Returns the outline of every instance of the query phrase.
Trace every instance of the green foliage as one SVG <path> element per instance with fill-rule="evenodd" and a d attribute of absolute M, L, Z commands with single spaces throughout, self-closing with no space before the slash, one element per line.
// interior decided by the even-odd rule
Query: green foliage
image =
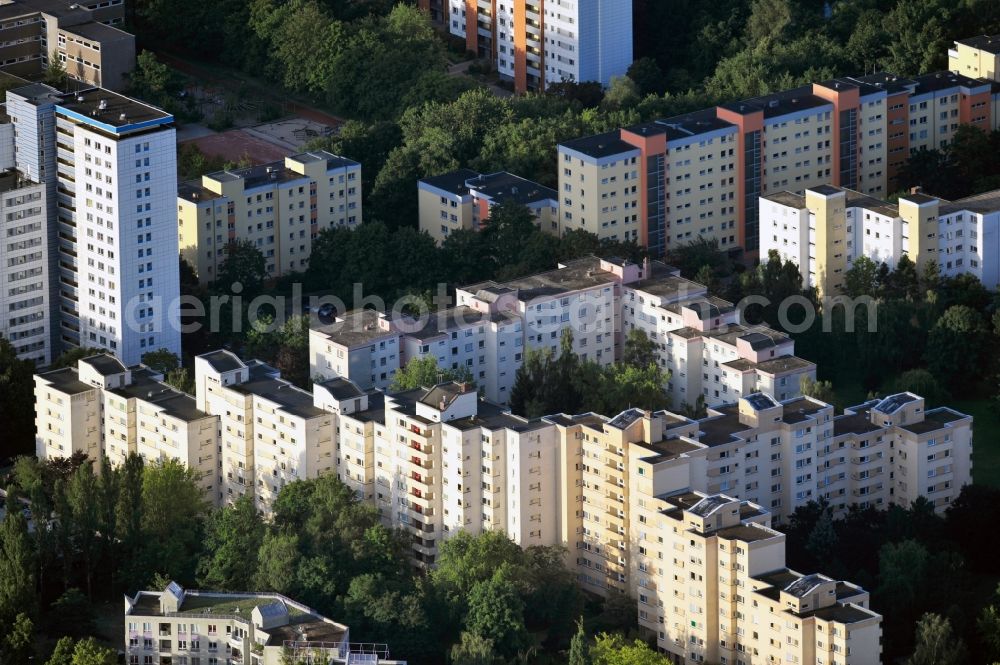
<path fill-rule="evenodd" d="M 160 373 L 166 375 L 180 366 L 180 360 L 177 355 L 165 348 L 162 348 L 156 351 L 151 351 L 142 355 L 141 360 L 143 364 Z"/>
<path fill-rule="evenodd" d="M 832 405 L 836 401 L 836 397 L 832 383 L 828 381 L 818 381 L 806 375 L 800 376 L 800 390 L 801 394 Z"/>
<path fill-rule="evenodd" d="M 217 282 L 223 289 L 229 289 L 239 282 L 245 300 L 251 298 L 260 293 L 267 275 L 265 258 L 259 249 L 249 240 L 231 241 L 225 248 L 226 255 L 225 259 L 220 267 Z"/>
<path fill-rule="evenodd" d="M 513 572 L 509 564 L 504 563 L 494 571 L 490 578 L 476 583 L 469 592 L 468 609 L 466 617 L 466 627 L 469 632 L 493 643 L 499 654 L 508 658 L 513 656 L 520 650 L 528 646 L 529 638 L 524 622 L 524 604 L 518 591 Z"/>
<path fill-rule="evenodd" d="M 630 642 L 620 634 L 609 634 L 605 633 L 597 636 L 591 652 L 591 662 L 595 665 L 668 665 L 671 661 L 665 656 L 658 653 L 641 640 Z"/>
<path fill-rule="evenodd" d="M 452 646 L 450 656 L 452 665 L 493 665 L 497 658 L 492 640 L 470 632 L 462 632 L 459 643 Z"/>
<path fill-rule="evenodd" d="M 962 124 L 956 130 L 952 139 L 946 147 L 939 149 L 922 148 L 909 157 L 900 170 L 897 180 L 899 188 L 905 190 L 919 186 L 929 193 L 946 199 L 953 200 L 1000 188 L 1000 131 L 986 132 L 970 125 Z"/>
<path fill-rule="evenodd" d="M 142 532 L 145 569 L 149 572 L 159 572 L 185 585 L 191 585 L 195 578 L 195 570 L 202 542 L 203 521 L 207 511 L 207 505 L 199 478 L 194 471 L 171 459 L 167 459 L 145 467 L 142 479 Z"/>
<path fill-rule="evenodd" d="M 947 377 L 947 387 L 955 394 L 966 394 L 976 385 L 968 379 L 976 376 L 984 365 L 990 345 L 989 334 L 984 317 L 975 309 L 966 305 L 955 305 L 946 309 L 928 333 L 925 360 L 931 373 L 940 377 Z"/>
<path fill-rule="evenodd" d="M 93 633 L 95 626 L 95 612 L 89 599 L 78 588 L 71 588 L 62 594 L 49 608 L 45 615 L 45 622 L 47 626 L 47 633 L 53 636 L 58 635 L 73 639 L 81 638 Z"/>
<path fill-rule="evenodd" d="M 73 637 L 63 636 L 57 641 L 53 651 L 45 665 L 72 665 L 73 654 L 75 646 Z"/>
<path fill-rule="evenodd" d="M 300 387 L 309 388 L 308 338 L 309 320 L 308 315 L 292 316 L 279 326 L 275 324 L 273 315 L 263 314 L 256 320 L 250 322 L 250 328 L 246 335 L 244 354 L 248 357 L 260 359 L 273 364 L 281 373 L 282 377 Z"/>
<path fill-rule="evenodd" d="M 73 654 L 71 665 L 116 665 L 117 661 L 117 655 L 114 649 L 107 648 L 102 646 L 92 637 L 89 637 L 76 643 Z"/>
<path fill-rule="evenodd" d="M 8 511 L 6 516 L 0 524 L 0 634 L 13 630 L 19 614 L 26 611 L 30 614 L 36 609 L 35 582 L 35 568 L 32 548 L 27 529 L 27 522 L 20 511 Z"/>
<path fill-rule="evenodd" d="M 54 50 L 49 54 L 48 61 L 43 80 L 46 84 L 64 91 L 68 78 L 65 66 L 59 56 L 58 52 Z"/>
<path fill-rule="evenodd" d="M 929 613 L 920 618 L 916 628 L 916 647 L 912 655 L 905 661 L 905 665 L 960 665 L 967 662 L 967 654 L 964 642 L 954 637 L 950 620 L 937 614 Z"/>
<path fill-rule="evenodd" d="M 392 393 L 426 387 L 432 387 L 440 383 L 450 381 L 471 382 L 471 376 L 468 370 L 463 366 L 457 370 L 439 368 L 435 358 L 430 356 L 422 358 L 411 358 L 406 365 L 399 369 L 394 376 L 389 388 Z"/>
<path fill-rule="evenodd" d="M 511 396 L 511 408 L 516 413 L 531 417 L 559 413 L 577 413 L 593 411 L 597 413 L 616 414 L 632 407 L 651 410 L 668 408 L 670 400 L 664 389 L 670 374 L 661 370 L 653 357 L 650 343 L 639 333 L 631 335 L 626 347 L 626 361 L 602 366 L 593 361 L 581 360 L 573 350 L 573 337 L 570 329 L 564 329 L 560 343 L 560 352 L 557 357 L 548 349 L 527 349 L 522 366 L 518 368 Z"/>
<path fill-rule="evenodd" d="M 18 613 L 13 624 L 0 643 L 0 653 L 3 657 L 3 663 L 11 665 L 31 665 L 34 656 L 35 648 L 34 624 L 26 613 Z"/>
<path fill-rule="evenodd" d="M 58 369 L 67 367 L 76 368 L 79 360 L 85 358 L 95 355 L 108 353 L 104 349 L 84 347 L 76 347 L 66 351 L 52 362 L 48 369 Z"/>
<path fill-rule="evenodd" d="M 257 557 L 263 541 L 265 530 L 263 522 L 254 505 L 253 499 L 243 495 L 232 505 L 213 511 L 206 522 L 203 553 L 198 566 L 198 582 L 202 588 L 226 591 L 241 591 L 254 588 L 254 576 L 258 566 Z"/>
<path fill-rule="evenodd" d="M 571 641 L 568 657 L 568 665 L 589 665 L 591 661 L 590 654 L 590 647 L 587 636 L 584 629 L 582 616 L 577 620 L 577 630 Z"/>
<path fill-rule="evenodd" d="M 0 422 L 3 422 L 5 443 L 2 454 L 4 458 L 33 452 L 34 440 L 34 414 L 33 401 L 34 381 L 33 376 L 35 369 L 33 362 L 17 358 L 16 350 L 6 339 L 0 336 Z"/>

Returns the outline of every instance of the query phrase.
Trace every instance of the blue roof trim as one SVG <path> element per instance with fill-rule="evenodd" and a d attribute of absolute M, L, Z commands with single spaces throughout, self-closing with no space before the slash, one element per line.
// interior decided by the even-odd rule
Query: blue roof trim
<path fill-rule="evenodd" d="M 96 127 L 102 130 L 116 135 L 129 133 L 135 131 L 151 127 L 172 123 L 174 118 L 171 114 L 164 117 L 141 122 L 124 125 L 117 127 L 71 110 L 63 106 L 56 105 L 57 112 L 88 125 Z"/>

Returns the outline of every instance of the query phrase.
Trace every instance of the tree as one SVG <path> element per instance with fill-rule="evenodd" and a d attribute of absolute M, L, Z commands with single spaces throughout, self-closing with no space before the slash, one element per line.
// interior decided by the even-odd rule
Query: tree
<path fill-rule="evenodd" d="M 49 55 L 48 62 L 43 79 L 46 84 L 51 86 L 60 90 L 64 90 L 68 80 L 68 75 L 64 64 L 57 51 L 53 50 Z"/>
<path fill-rule="evenodd" d="M 164 64 L 158 61 L 154 53 L 143 49 L 136 58 L 136 65 L 130 77 L 130 88 L 132 93 L 140 97 L 150 97 L 154 100 L 159 99 L 172 88 L 172 77 L 169 68 Z"/>
<path fill-rule="evenodd" d="M 68 636 L 64 636 L 57 641 L 53 651 L 46 665 L 72 665 L 75 644 L 73 638 Z"/>
<path fill-rule="evenodd" d="M 260 293 L 267 275 L 265 258 L 258 248 L 249 240 L 231 241 L 225 248 L 225 259 L 220 267 L 216 284 L 223 289 L 232 289 L 237 282 L 241 285 L 244 299 L 252 297 Z"/>
<path fill-rule="evenodd" d="M 906 608 L 917 606 L 924 592 L 929 556 L 926 548 L 919 542 L 911 539 L 896 543 L 887 543 L 879 550 L 879 577 L 880 583 L 876 593 L 888 607 Z"/>
<path fill-rule="evenodd" d="M 100 646 L 92 636 L 78 642 L 74 648 L 72 660 L 72 665 L 116 665 L 117 661 L 117 657 L 116 652 L 112 649 Z"/>
<path fill-rule="evenodd" d="M 21 454 L 32 454 L 34 445 L 34 428 L 33 423 L 34 413 L 33 402 L 34 398 L 33 379 L 35 368 L 33 362 L 19 359 L 13 346 L 0 335 L 0 422 L 3 422 L 5 443 L 4 452 L 0 454 L 0 459 Z"/>
<path fill-rule="evenodd" d="M 17 615 L 13 625 L 3 638 L 2 647 L 3 663 L 11 665 L 31 665 L 34 655 L 34 647 L 35 643 L 33 623 L 27 614 L 22 612 Z"/>
<path fill-rule="evenodd" d="M 509 658 L 529 645 L 529 637 L 524 622 L 524 604 L 518 592 L 509 564 L 502 564 L 488 580 L 478 582 L 473 586 L 469 596 L 469 606 L 466 618 L 466 627 L 469 632 L 491 641 L 502 656 Z"/>
<path fill-rule="evenodd" d="M 493 641 L 471 632 L 462 631 L 459 643 L 452 646 L 450 655 L 452 665 L 493 665 L 496 659 Z"/>
<path fill-rule="evenodd" d="M 143 364 L 160 373 L 166 376 L 171 372 L 179 368 L 180 362 L 178 356 L 164 347 L 156 351 L 151 351 L 142 355 L 141 360 Z"/>
<path fill-rule="evenodd" d="M 595 644 L 591 651 L 591 662 L 595 665 L 668 665 L 671 661 L 650 648 L 645 642 L 638 640 L 629 643 L 622 634 L 604 634 L 596 636 Z"/>
<path fill-rule="evenodd" d="M 626 74 L 636 85 L 641 96 L 662 94 L 665 90 L 665 79 L 663 73 L 655 59 L 648 57 L 642 57 L 634 61 L 629 67 Z"/>
<path fill-rule="evenodd" d="M 76 347 L 66 351 L 51 363 L 49 370 L 69 367 L 76 368 L 79 360 L 95 355 L 104 354 L 108 353 L 104 349 L 85 347 Z"/>
<path fill-rule="evenodd" d="M 924 397 L 929 404 L 938 404 L 949 396 L 946 390 L 942 387 L 934 374 L 925 369 L 919 368 L 905 371 L 894 381 L 893 392 L 910 392 Z"/>
<path fill-rule="evenodd" d="M 91 634 L 94 630 L 95 613 L 92 605 L 86 596 L 78 588 L 71 588 L 62 594 L 50 607 L 45 616 L 46 630 L 49 635 L 65 636 L 71 638 L 81 638 Z"/>
<path fill-rule="evenodd" d="M 977 626 L 979 635 L 988 652 L 990 660 L 994 662 L 1000 661 L 1000 606 L 995 602 L 983 608 L 977 620 Z M 1000 600 L 1000 587 L 999 585 L 993 599 Z"/>
<path fill-rule="evenodd" d="M 634 107 L 640 99 L 640 91 L 638 85 L 629 76 L 613 76 L 611 80 L 602 102 L 602 107 L 607 109 L 614 110 L 626 109 Z"/>
<path fill-rule="evenodd" d="M 878 274 L 880 266 L 866 256 L 862 255 L 853 260 L 851 267 L 844 274 L 844 294 L 852 298 L 856 298 L 865 295 L 873 297 L 877 297 L 879 286 Z"/>
<path fill-rule="evenodd" d="M 967 655 L 965 646 L 961 639 L 954 635 L 950 621 L 946 618 L 934 613 L 926 613 L 919 620 L 916 627 L 916 646 L 912 655 L 905 661 L 905 665 L 961 665 L 967 662 Z"/>
<path fill-rule="evenodd" d="M 258 567 L 255 573 L 255 583 L 254 587 L 274 591 L 288 595 L 294 595 L 296 587 L 295 573 L 301 558 L 298 538 L 294 533 L 267 531 L 263 537 L 258 557 Z"/>
<path fill-rule="evenodd" d="M 818 381 L 806 375 L 800 376 L 800 391 L 802 395 L 830 404 L 834 403 L 836 399 L 836 395 L 832 383 L 828 381 Z"/>
<path fill-rule="evenodd" d="M 577 621 L 577 630 L 571 641 L 568 658 L 568 665 L 589 665 L 590 661 L 590 650 L 587 636 L 584 629 L 582 616 Z"/>
<path fill-rule="evenodd" d="M 100 526 L 99 505 L 97 481 L 93 468 L 93 463 L 88 461 L 77 469 L 68 483 L 66 496 L 71 515 L 61 515 L 62 520 L 69 519 L 70 531 L 75 548 L 82 558 L 86 579 L 88 597 L 93 597 L 92 583 L 95 569 L 99 562 L 101 547 L 98 531 Z"/>
<path fill-rule="evenodd" d="M 948 388 L 956 394 L 967 394 L 970 389 L 976 387 L 976 382 L 970 379 L 979 375 L 978 370 L 982 365 L 988 342 L 988 333 L 984 318 L 978 311 L 967 305 L 955 305 L 947 309 L 933 326 L 928 336 L 925 357 L 928 369 L 937 377 L 941 377 Z"/>
<path fill-rule="evenodd" d="M 393 392 L 398 392 L 420 388 L 429 388 L 448 381 L 471 382 L 471 376 L 467 369 L 461 366 L 458 370 L 448 369 L 442 369 L 437 366 L 436 358 L 429 356 L 420 358 L 411 358 L 404 367 L 400 368 L 395 374 L 389 388 Z"/>
<path fill-rule="evenodd" d="M 887 34 L 889 55 L 885 64 L 888 70 L 904 76 L 910 76 L 926 73 L 935 69 L 943 61 L 947 46 L 946 27 L 950 17 L 945 5 L 935 0 L 900 0 L 894 9 L 885 16 L 883 26 Z"/>
<path fill-rule="evenodd" d="M 11 510 L 0 524 L 0 633 L 13 629 L 18 614 L 25 612 L 32 613 L 35 607 L 35 569 L 31 545 L 28 534 L 26 520 L 19 510 Z"/>
<path fill-rule="evenodd" d="M 147 571 L 162 573 L 182 584 L 189 585 L 194 581 L 198 553 L 201 549 L 202 535 L 202 522 L 207 510 L 207 503 L 195 472 L 174 459 L 167 459 L 146 467 L 143 473 L 142 494 L 142 533 L 144 542 L 143 551 Z"/>
<path fill-rule="evenodd" d="M 264 525 L 250 496 L 241 496 L 233 505 L 218 509 L 211 514 L 206 524 L 203 553 L 198 569 L 198 583 L 206 588 L 228 591 L 236 591 L 254 588 L 254 576 L 258 566 L 257 557 L 263 543 Z"/>
<path fill-rule="evenodd" d="M 194 382 L 194 378 L 191 373 L 187 368 L 180 367 L 170 371 L 165 378 L 165 383 L 182 392 L 189 394 L 193 394 L 195 390 Z"/>
<path fill-rule="evenodd" d="M 119 476 L 119 490 L 115 509 L 116 531 L 121 564 L 118 576 L 126 589 L 137 589 L 149 573 L 145 568 L 143 557 L 144 538 L 142 528 L 144 518 L 143 509 L 143 490 L 144 462 L 142 457 L 135 453 L 130 453 L 117 471 Z"/>
<path fill-rule="evenodd" d="M 657 363 L 656 345 L 650 339 L 644 330 L 637 328 L 633 328 L 627 333 L 622 356 L 622 364 L 642 369 Z"/>

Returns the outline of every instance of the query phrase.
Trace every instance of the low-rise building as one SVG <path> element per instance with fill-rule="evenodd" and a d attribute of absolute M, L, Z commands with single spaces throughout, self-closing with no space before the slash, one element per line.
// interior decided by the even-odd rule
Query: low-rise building
<path fill-rule="evenodd" d="M 206 659 L 210 663 L 223 662 L 233 665 L 280 665 L 291 660 L 322 658 L 323 662 L 335 665 L 362 663 L 373 665 L 406 665 L 405 661 L 389 660 L 389 648 L 387 644 L 351 643 L 349 627 L 326 617 L 310 607 L 277 593 L 232 593 L 185 589 L 172 581 L 165 590 L 159 591 L 141 591 L 125 598 L 125 652 L 127 665 L 170 662 L 179 665 L 196 665 Z"/>
<path fill-rule="evenodd" d="M 449 173 L 418 180 L 419 229 L 425 231 L 439 244 L 457 230 L 469 230 L 478 231 L 488 224 L 491 207 L 510 201 L 524 205 L 532 212 L 536 225 L 540 230 L 554 234 L 559 234 L 557 193 L 552 189 L 507 172 L 481 174 L 469 169 L 461 169 Z"/>
<path fill-rule="evenodd" d="M 322 230 L 330 228 L 354 228 L 362 222 L 361 164 L 325 151 L 315 151 L 292 155 L 279 162 L 206 174 L 200 180 L 183 183 L 178 187 L 177 206 L 180 255 L 195 269 L 202 284 L 215 280 L 225 259 L 227 245 L 232 242 L 249 241 L 263 253 L 268 278 L 307 268 L 313 242 Z"/>

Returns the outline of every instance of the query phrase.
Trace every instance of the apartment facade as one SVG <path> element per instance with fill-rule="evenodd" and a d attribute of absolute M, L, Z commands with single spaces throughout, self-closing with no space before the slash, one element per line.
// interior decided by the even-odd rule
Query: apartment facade
<path fill-rule="evenodd" d="M 24 177 L 44 185 L 49 249 L 49 293 L 52 313 L 53 349 L 80 346 L 106 348 L 120 357 L 126 365 L 137 364 L 145 352 L 162 348 L 180 354 L 180 332 L 171 322 L 179 306 L 179 275 L 176 257 L 176 232 L 173 222 L 173 197 L 176 186 L 176 153 L 173 117 L 161 110 L 97 87 L 66 95 L 44 84 L 32 84 L 7 91 L 7 113 L 14 130 L 9 134 L 15 169 Z"/>
<path fill-rule="evenodd" d="M 284 161 L 203 175 L 201 180 L 181 183 L 177 196 L 178 242 L 181 255 L 195 270 L 202 284 L 215 280 L 224 261 L 228 243 L 247 241 L 257 247 L 265 257 L 267 274 L 270 278 L 307 268 L 312 245 L 321 230 L 332 228 L 354 228 L 362 222 L 361 181 L 361 164 L 325 151 L 314 151 L 288 156 Z"/>
<path fill-rule="evenodd" d="M 96 462 L 106 458 L 113 465 L 121 465 L 129 454 L 139 454 L 148 463 L 169 459 L 180 462 L 196 472 L 207 495 L 215 496 L 216 483 L 218 418 L 198 409 L 193 398 L 162 382 L 163 376 L 143 366 L 125 367 L 115 356 L 98 355 L 79 360 L 76 367 L 64 368 L 35 375 L 36 455 L 42 460 L 66 457 L 80 451 Z"/>
<path fill-rule="evenodd" d="M 33 360 L 37 366 L 47 366 L 53 358 L 52 335 L 53 322 L 50 289 L 50 254 L 53 250 L 49 242 L 48 215 L 44 186 L 25 178 L 15 170 L 0 171 L 0 275 L 3 285 L 0 295 L 0 335 L 11 342 L 19 358 Z"/>
<path fill-rule="evenodd" d="M 728 663 L 745 665 L 756 662 L 881 664 L 881 616 L 870 609 L 868 592 L 858 586 L 817 574 L 803 575 L 785 566 L 785 535 L 769 527 L 769 513 L 759 505 L 723 494 L 708 495 L 698 492 L 683 492 L 659 498 L 648 498 L 649 506 L 641 513 L 658 537 L 644 540 L 646 553 L 638 567 L 645 569 L 639 587 L 639 621 L 645 631 L 656 636 L 658 648 L 679 663 Z"/>
<path fill-rule="evenodd" d="M 432 19 L 447 26 L 450 34 L 465 40 L 466 50 L 494 64 L 501 76 L 513 82 L 516 93 L 531 90 L 542 91 L 549 85 L 565 81 L 581 82 L 596 81 L 607 87 L 613 76 L 623 76 L 632 62 L 632 0 L 559 0 L 547 3 L 542 0 L 420 0 L 418 6 L 430 13 Z"/>
<path fill-rule="evenodd" d="M 893 189 L 900 166 L 918 149 L 946 147 L 961 123 L 988 130 L 1000 127 L 1000 93 L 989 80 L 948 72 L 939 72 L 907 79 L 884 73 L 834 79 L 601 134 L 563 142 L 558 146 L 560 211 L 560 229 L 584 228 L 602 237 L 636 240 L 656 257 L 699 238 L 717 241 L 722 250 L 742 250 L 752 256 L 761 251 L 759 198 L 787 190 L 801 195 L 806 189 L 826 185 L 848 188 L 872 197 L 884 197 Z"/>
<path fill-rule="evenodd" d="M 435 312 L 421 320 L 357 311 L 310 331 L 310 374 L 324 378 L 345 377 L 364 387 L 387 388 L 395 372 L 413 358 L 434 358 L 440 368 L 467 371 L 490 401 L 507 404 L 526 350 L 543 350 L 558 356 L 563 329 L 573 332 L 573 351 L 583 359 L 607 366 L 620 358 L 625 337 L 633 329 L 641 329 L 654 343 L 660 366 L 671 375 L 666 388 L 677 410 L 686 406 L 723 404 L 755 391 L 767 391 L 782 399 L 798 396 L 800 376 L 815 378 L 815 365 L 794 356 L 794 343 L 788 336 L 763 326 L 745 325 L 733 304 L 709 296 L 706 287 L 680 277 L 676 270 L 656 261 L 641 265 L 621 260 L 592 257 L 569 262 L 552 271 L 502 283 L 489 281 L 456 289 L 456 306 Z"/>
<path fill-rule="evenodd" d="M 43 0 L 13 0 L 0 6 L 0 69 L 17 76 L 34 77 L 44 72 L 53 56 L 57 57 L 70 77 L 88 86 L 98 86 L 113 90 L 123 89 L 135 63 L 135 37 L 120 29 L 125 17 L 123 0 L 102 0 L 77 3 L 47 2 Z"/>
<path fill-rule="evenodd" d="M 954 48 L 948 50 L 949 70 L 973 78 L 982 78 L 1000 82 L 1000 35 L 981 35 L 975 37 L 954 41 Z"/>
<path fill-rule="evenodd" d="M 461 169 L 442 175 L 418 180 L 419 229 L 428 233 L 439 244 L 457 230 L 468 230 L 479 231 L 488 223 L 491 207 L 512 201 L 525 206 L 534 216 L 536 226 L 543 231 L 558 235 L 558 197 L 554 190 L 507 172 L 481 174 L 469 169 Z"/>
<path fill-rule="evenodd" d="M 328 663 L 344 665 L 361 662 L 373 665 L 406 665 L 405 661 L 389 660 L 389 645 L 351 643 L 349 628 L 322 615 L 306 605 L 277 593 L 232 593 L 185 589 L 172 581 L 165 590 L 159 591 L 139 591 L 133 596 L 125 596 L 125 652 L 128 665 L 170 662 L 179 665 L 196 665 L 204 660 L 231 665 L 280 665 L 289 659 L 322 658 Z"/>
<path fill-rule="evenodd" d="M 895 204 L 850 190 L 831 186 L 808 188 L 803 195 L 783 192 L 761 197 L 762 252 L 777 251 L 782 260 L 789 260 L 801 267 L 805 287 L 817 287 L 824 296 L 842 293 L 844 274 L 858 257 L 863 256 L 894 269 L 904 255 L 922 269 L 931 261 L 936 262 L 942 275 L 972 274 L 991 290 L 1000 286 L 1000 189 L 951 202 L 915 191 L 901 196 Z"/>

